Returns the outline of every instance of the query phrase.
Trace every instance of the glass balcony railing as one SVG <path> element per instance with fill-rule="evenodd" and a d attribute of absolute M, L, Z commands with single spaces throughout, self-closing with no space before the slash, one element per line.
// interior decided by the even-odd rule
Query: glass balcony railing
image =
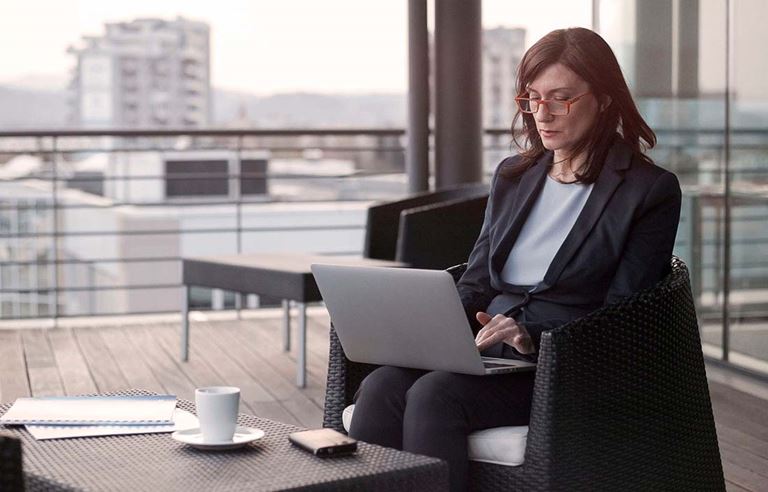
<path fill-rule="evenodd" d="M 185 256 L 272 251 L 296 251 L 335 254 L 361 254 L 367 206 L 373 201 L 397 199 L 407 194 L 404 130 L 253 130 L 0 132 L 0 292 L 0 320 L 178 311 L 180 299 L 180 259 Z M 675 251 L 690 266 L 692 285 L 706 343 L 721 346 L 725 275 L 729 275 L 730 312 L 744 322 L 762 322 L 768 319 L 768 220 L 768 185 L 764 182 L 766 162 L 753 156 L 768 156 L 768 131 L 740 130 L 731 133 L 731 192 L 726 196 L 724 185 L 726 147 L 723 134 L 717 131 L 659 130 L 659 144 L 651 153 L 657 163 L 678 174 L 685 195 Z M 486 130 L 483 168 L 488 177 L 498 162 L 513 151 L 507 129 Z M 192 294 L 193 308 L 234 307 L 235 296 L 196 289 Z M 730 218 L 731 262 L 726 270 L 723 249 L 727 206 Z M 751 159 L 732 159 L 741 152 Z"/>

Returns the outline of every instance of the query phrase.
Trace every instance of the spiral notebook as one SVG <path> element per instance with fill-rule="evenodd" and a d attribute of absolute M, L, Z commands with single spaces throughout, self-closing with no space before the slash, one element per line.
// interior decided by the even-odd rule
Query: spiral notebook
<path fill-rule="evenodd" d="M 168 433 L 180 430 L 186 430 L 199 427 L 199 422 L 196 415 L 176 407 L 174 414 L 174 425 L 154 425 L 150 424 L 140 425 L 63 425 L 26 425 L 25 427 L 36 440 L 62 439 L 67 438 L 121 435 L 157 433 Z"/>
<path fill-rule="evenodd" d="M 0 419 L 0 424 L 10 425 L 33 424 L 78 425 L 170 425 L 174 422 L 173 417 L 176 400 L 176 395 L 144 395 L 136 396 L 47 397 L 18 398 L 11 407 Z"/>

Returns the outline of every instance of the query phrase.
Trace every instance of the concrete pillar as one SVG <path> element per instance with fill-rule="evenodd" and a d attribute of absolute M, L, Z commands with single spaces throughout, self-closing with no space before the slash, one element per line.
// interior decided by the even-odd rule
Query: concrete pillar
<path fill-rule="evenodd" d="M 429 187 L 428 179 L 429 173 L 429 72 L 430 67 L 427 17 L 427 0 L 408 0 L 408 56 L 409 70 L 407 143 L 406 152 L 406 170 L 408 178 L 408 188 L 410 192 L 428 191 Z"/>
<path fill-rule="evenodd" d="M 636 78 L 635 95 L 641 97 L 668 97 L 672 95 L 672 2 L 668 0 L 645 0 L 636 2 L 636 40 L 635 73 Z"/>
<path fill-rule="evenodd" d="M 482 113 L 481 0 L 435 0 L 435 51 L 436 55 L 435 80 L 436 100 L 435 117 L 435 135 L 436 151 L 435 174 L 436 190 L 463 183 L 478 182 L 482 180 Z"/>

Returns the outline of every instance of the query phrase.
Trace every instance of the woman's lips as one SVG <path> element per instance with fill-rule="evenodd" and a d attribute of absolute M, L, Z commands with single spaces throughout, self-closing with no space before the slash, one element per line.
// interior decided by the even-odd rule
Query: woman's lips
<path fill-rule="evenodd" d="M 554 136 L 559 133 L 558 131 L 546 130 L 539 130 L 540 135 L 543 137 L 550 138 Z"/>

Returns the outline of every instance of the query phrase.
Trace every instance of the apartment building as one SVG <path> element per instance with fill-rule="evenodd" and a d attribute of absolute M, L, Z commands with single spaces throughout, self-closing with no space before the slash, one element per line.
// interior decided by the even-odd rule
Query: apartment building
<path fill-rule="evenodd" d="M 103 36 L 84 36 L 79 45 L 68 48 L 69 52 L 77 58 L 70 86 L 70 118 L 73 124 L 86 128 L 181 128 L 206 126 L 211 120 L 210 51 L 210 31 L 207 23 L 192 21 L 180 17 L 173 20 L 151 19 L 138 19 L 127 22 L 106 23 Z"/>

